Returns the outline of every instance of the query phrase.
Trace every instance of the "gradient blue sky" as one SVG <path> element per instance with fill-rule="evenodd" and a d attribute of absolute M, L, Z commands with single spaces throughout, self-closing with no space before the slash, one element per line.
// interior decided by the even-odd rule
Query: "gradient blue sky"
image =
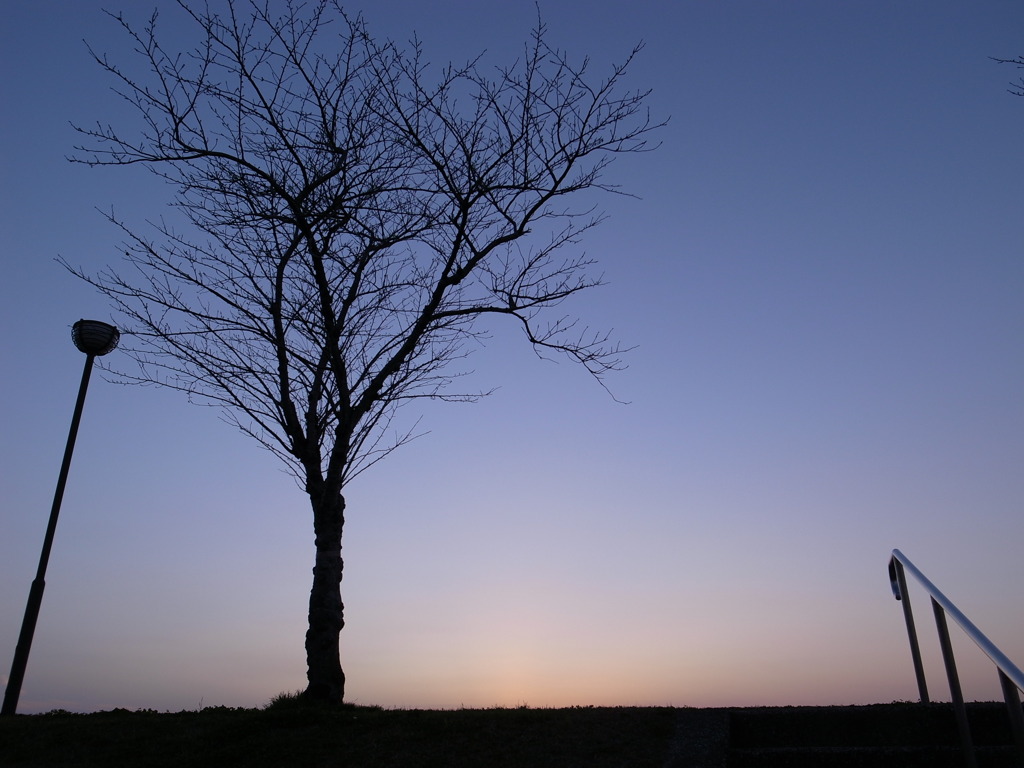
<path fill-rule="evenodd" d="M 642 197 L 605 199 L 610 221 L 586 242 L 610 284 L 575 303 L 578 313 L 639 347 L 610 386 L 628 405 L 617 404 L 580 369 L 538 360 L 509 328 L 474 358 L 475 382 L 498 392 L 478 405 L 427 405 L 414 414 L 431 433 L 395 454 L 348 488 L 342 650 L 351 701 L 389 706 L 864 704 L 917 697 L 899 606 L 890 596 L 885 567 L 890 549 L 900 547 L 1018 664 L 1024 663 L 1024 223 L 1024 101 L 1005 90 L 1021 73 L 987 58 L 1024 55 L 1024 5 L 1017 0 L 551 1 L 541 3 L 554 42 L 601 65 L 621 59 L 640 38 L 647 42 L 631 82 L 653 88 L 652 110 L 671 119 L 658 153 L 624 159 L 608 177 Z M 116 386 L 96 375 L 91 388 L 47 579 L 47 589 L 21 699 L 21 711 L 252 706 L 304 685 L 303 635 L 313 549 L 308 502 L 271 455 L 170 391 Z M 80 317 L 110 318 L 102 299 L 55 264 L 58 255 L 93 269 L 118 258 L 120 238 L 95 209 L 111 207 L 134 223 L 163 215 L 172 190 L 140 170 L 90 170 L 64 161 L 76 139 L 67 121 L 116 120 L 125 114 L 81 42 L 115 53 L 125 44 L 103 6 L 142 20 L 153 3 L 109 0 L 17 0 L 2 7 L 2 45 L 2 359 L 0 425 L 0 673 L 6 678 L 43 534 L 84 357 L 70 343 L 70 325 Z M 496 63 L 516 56 L 536 17 L 528 1 L 386 0 L 364 6 L 371 31 L 402 40 L 417 32 L 438 65 L 487 49 Z M 996 676 L 968 641 L 956 640 L 968 698 L 999 698 Z M 916 594 L 934 693 L 946 695 L 927 602 Z M 180 13 L 161 0 L 169 33 L 179 35 Z"/>

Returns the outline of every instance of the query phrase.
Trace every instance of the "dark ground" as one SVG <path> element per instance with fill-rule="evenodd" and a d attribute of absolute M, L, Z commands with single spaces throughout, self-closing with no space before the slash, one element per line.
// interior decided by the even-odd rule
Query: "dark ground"
<path fill-rule="evenodd" d="M 119 710 L 89 714 L 55 713 L 0 718 L 0 766 L 37 768 L 235 766 L 253 768 L 296 766 L 354 768 L 494 766 L 544 768 L 647 766 L 659 768 L 723 768 L 727 766 L 914 766 L 963 765 L 950 706 L 901 703 L 855 707 L 793 707 L 714 709 L 615 707 L 611 708 L 444 710 L 385 710 L 374 707 L 313 707 L 293 701 L 259 711 L 219 707 L 176 713 Z M 1018 764 L 1010 752 L 1005 708 L 1000 704 L 973 704 L 971 715 L 977 743 L 989 751 L 978 765 L 997 766 Z"/>
<path fill-rule="evenodd" d="M 0 766 L 151 766 L 243 766 L 258 768 L 265 766 L 525 766 L 664 766 L 684 710 L 661 708 L 494 709 L 486 710 L 389 710 L 348 707 L 337 709 L 242 710 L 212 707 L 198 712 L 167 713 L 115 711 L 84 715 L 61 713 L 0 719 Z"/>

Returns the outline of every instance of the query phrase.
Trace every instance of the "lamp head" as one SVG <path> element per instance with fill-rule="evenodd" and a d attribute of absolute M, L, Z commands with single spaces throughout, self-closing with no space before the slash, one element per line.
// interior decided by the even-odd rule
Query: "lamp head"
<path fill-rule="evenodd" d="M 118 343 L 120 334 L 117 328 L 109 324 L 99 321 L 81 319 L 73 325 L 72 336 L 73 342 L 79 350 L 88 355 L 103 356 L 115 349 Z"/>

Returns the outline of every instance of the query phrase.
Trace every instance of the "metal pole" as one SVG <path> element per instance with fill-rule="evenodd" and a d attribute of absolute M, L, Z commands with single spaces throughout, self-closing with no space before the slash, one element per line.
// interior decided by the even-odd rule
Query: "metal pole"
<path fill-rule="evenodd" d="M 966 765 L 969 768 L 976 768 L 977 764 L 964 700 L 959 680 L 950 636 L 944 610 L 936 600 L 932 597 L 932 604 L 936 622 L 942 654 L 947 674 L 953 706 Z"/>
<path fill-rule="evenodd" d="M 29 596 L 0 715 L 15 715 L 29 654 L 45 586 L 45 574 L 54 537 L 57 522 L 84 404 L 86 393 L 95 356 L 88 353 L 54 497 L 36 576 L 31 586 Z"/>
<path fill-rule="evenodd" d="M 1017 687 L 1000 668 L 999 673 L 999 679 L 1005 702 L 1007 706 L 1010 722 L 1020 765 L 1024 767 L 1024 713 Z"/>
<path fill-rule="evenodd" d="M 896 597 L 901 601 L 911 649 L 912 657 L 921 703 L 926 704 L 930 702 L 923 663 L 911 605 L 909 593 L 903 565 L 895 556 L 890 559 L 890 577 Z"/>

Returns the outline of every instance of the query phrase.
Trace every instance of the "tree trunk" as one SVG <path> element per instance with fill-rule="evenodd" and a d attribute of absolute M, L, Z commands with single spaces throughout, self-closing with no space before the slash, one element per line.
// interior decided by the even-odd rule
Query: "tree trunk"
<path fill-rule="evenodd" d="M 305 644 L 308 669 L 307 673 L 308 685 L 304 695 L 311 699 L 332 703 L 342 703 L 344 695 L 345 677 L 340 663 L 339 637 L 344 624 L 343 606 L 340 589 L 343 567 L 341 548 L 345 504 L 344 497 L 339 493 L 310 494 L 313 506 L 316 555 L 309 606 L 308 625 Z"/>

